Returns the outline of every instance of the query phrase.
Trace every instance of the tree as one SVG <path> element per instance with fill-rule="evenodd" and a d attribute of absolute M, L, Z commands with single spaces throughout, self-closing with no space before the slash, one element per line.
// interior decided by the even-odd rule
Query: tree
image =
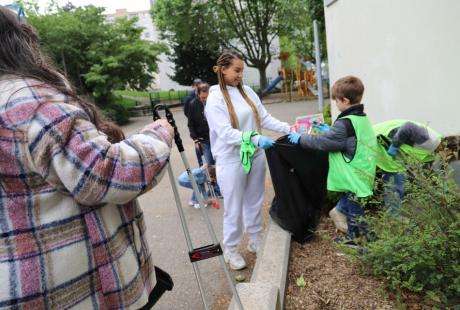
<path fill-rule="evenodd" d="M 74 8 L 67 6 L 65 10 L 59 8 L 53 13 L 44 15 L 30 14 L 29 21 L 38 31 L 43 46 L 54 61 L 79 88 L 82 93 L 92 95 L 100 106 L 104 106 L 112 101 L 111 93 L 114 89 L 123 88 L 127 85 L 135 89 L 146 89 L 153 79 L 152 73 L 157 70 L 158 55 L 165 49 L 162 45 L 146 42 L 141 39 L 142 28 L 134 26 L 135 20 L 118 19 L 113 23 L 107 23 L 102 13 L 103 9 L 92 6 L 81 8 Z"/>
<path fill-rule="evenodd" d="M 129 19 L 124 18 L 116 20 L 113 24 L 108 24 L 105 40 L 97 43 L 97 47 L 94 46 L 89 56 L 90 61 L 92 65 L 88 71 L 84 76 L 86 85 L 90 87 L 95 98 L 106 100 L 110 100 L 112 90 L 117 89 L 122 89 L 127 86 L 132 89 L 139 90 L 143 90 L 147 89 L 154 79 L 153 73 L 158 70 L 158 57 L 160 53 L 164 51 L 163 46 L 142 40 L 141 37 L 142 29 L 134 25 L 136 19 Z"/>
<path fill-rule="evenodd" d="M 290 55 L 289 62 L 296 64 L 299 58 L 306 60 L 315 61 L 315 51 L 313 25 L 313 21 L 317 20 L 320 33 L 320 47 L 322 59 L 327 59 L 327 53 L 325 27 L 324 8 L 322 0 L 306 0 L 301 3 L 295 1 L 289 3 L 290 8 L 287 10 L 291 11 L 294 10 L 298 14 L 291 14 L 289 19 L 285 23 L 285 29 L 281 36 L 281 41 L 280 43 L 282 52 L 288 52 Z"/>
<path fill-rule="evenodd" d="M 163 35 L 169 42 L 178 43 L 201 42 L 210 46 L 229 47 L 237 50 L 243 54 L 247 65 L 258 69 L 260 76 L 260 84 L 263 88 L 267 84 L 266 69 L 271 62 L 274 54 L 278 52 L 273 43 L 281 36 L 294 37 L 304 44 L 310 25 L 306 26 L 310 16 L 310 2 L 315 2 L 313 7 L 317 10 L 320 0 L 213 0 L 203 1 L 181 0 L 157 0 L 153 14 L 156 23 Z"/>
<path fill-rule="evenodd" d="M 174 64 L 174 74 L 170 77 L 181 85 L 190 85 L 195 77 L 213 84 L 217 81 L 217 77 L 212 69 L 215 64 L 220 52 L 222 48 L 221 43 L 216 37 L 225 36 L 215 18 L 215 13 L 212 7 L 206 4 L 190 0 L 157 0 L 151 13 L 157 28 L 160 32 L 161 36 L 168 44 L 172 51 L 169 58 Z"/>
<path fill-rule="evenodd" d="M 281 33 L 283 26 L 280 21 L 282 17 L 276 14 L 283 8 L 279 0 L 232 0 L 228 1 L 222 0 L 211 0 L 217 11 L 221 9 L 220 20 L 225 26 L 225 28 L 231 29 L 234 37 L 239 40 L 228 40 L 225 44 L 242 53 L 245 57 L 245 61 L 247 65 L 258 69 L 260 77 L 260 84 L 261 88 L 266 88 L 267 82 L 266 69 L 272 60 L 273 49 L 272 45 L 274 41 Z"/>
<path fill-rule="evenodd" d="M 178 43 L 173 46 L 173 52 L 170 58 L 175 65 L 174 75 L 170 77 L 176 82 L 182 85 L 191 85 L 194 78 L 199 78 L 211 84 L 217 84 L 217 76 L 212 69 L 216 62 L 219 55 L 219 50 L 210 50 L 206 47 L 202 47 L 189 43 Z"/>

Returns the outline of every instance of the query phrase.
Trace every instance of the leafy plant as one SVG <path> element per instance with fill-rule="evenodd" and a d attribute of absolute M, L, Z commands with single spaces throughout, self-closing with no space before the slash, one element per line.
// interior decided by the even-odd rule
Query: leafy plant
<path fill-rule="evenodd" d="M 406 290 L 424 295 L 432 305 L 439 306 L 454 304 L 459 302 L 460 287 L 460 194 L 457 186 L 450 175 L 449 167 L 445 158 L 440 158 L 441 167 L 438 171 L 419 165 L 408 163 L 408 180 L 406 184 L 406 195 L 401 207 L 399 216 L 394 216 L 390 212 L 382 211 L 367 217 L 369 228 L 377 237 L 375 241 L 367 244 L 366 250 L 359 257 L 364 263 L 370 273 L 382 277 L 390 289 L 395 291 Z M 383 194 L 373 198 L 383 206 Z"/>
<path fill-rule="evenodd" d="M 302 274 L 301 276 L 296 279 L 296 285 L 300 287 L 304 287 L 306 286 L 306 282 Z"/>
<path fill-rule="evenodd" d="M 113 121 L 119 125 L 123 125 L 128 123 L 131 114 L 127 107 L 128 104 L 132 104 L 129 99 L 125 99 L 121 97 L 115 97 L 112 102 L 106 105 L 102 110 L 105 116 Z"/>
<path fill-rule="evenodd" d="M 331 105 L 330 104 L 326 104 L 323 110 L 323 115 L 325 124 L 332 125 L 331 107 Z"/>

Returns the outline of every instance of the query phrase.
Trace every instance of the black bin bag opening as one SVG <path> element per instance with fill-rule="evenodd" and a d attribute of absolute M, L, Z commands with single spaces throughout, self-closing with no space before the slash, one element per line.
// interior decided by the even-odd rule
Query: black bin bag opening
<path fill-rule="evenodd" d="M 292 237 L 296 242 L 304 243 L 314 236 L 314 231 L 320 220 L 321 209 L 327 194 L 328 154 L 324 152 L 314 150 L 304 149 L 297 145 L 290 144 L 286 135 L 277 140 L 274 147 L 266 150 L 266 156 L 274 188 L 275 194 L 269 213 L 271 217 L 280 227 L 292 233 Z"/>

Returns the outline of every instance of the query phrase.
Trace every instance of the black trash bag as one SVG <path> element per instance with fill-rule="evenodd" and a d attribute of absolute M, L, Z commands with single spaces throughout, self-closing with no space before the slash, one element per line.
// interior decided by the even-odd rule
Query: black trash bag
<path fill-rule="evenodd" d="M 290 144 L 286 135 L 277 140 L 274 147 L 266 150 L 266 156 L 274 188 L 275 194 L 269 213 L 272 219 L 282 228 L 292 233 L 292 238 L 296 241 L 302 243 L 306 242 L 314 235 L 314 231 L 320 220 L 321 208 L 325 200 L 327 193 L 328 155 L 324 152 L 313 150 L 304 149 L 297 145 Z"/>

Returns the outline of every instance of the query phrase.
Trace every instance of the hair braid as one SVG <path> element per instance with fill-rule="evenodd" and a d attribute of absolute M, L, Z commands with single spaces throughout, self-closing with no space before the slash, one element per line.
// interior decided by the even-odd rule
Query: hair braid
<path fill-rule="evenodd" d="M 239 122 L 229 95 L 222 70 L 222 69 L 231 65 L 233 59 L 237 58 L 241 60 L 244 60 L 243 56 L 237 52 L 232 50 L 228 50 L 223 52 L 218 59 L 214 70 L 217 74 L 218 78 L 219 86 L 222 93 L 228 109 L 230 117 L 231 124 L 234 129 L 239 129 Z M 245 100 L 252 109 L 254 118 L 256 122 L 257 130 L 261 133 L 261 123 L 259 114 L 257 109 L 253 101 L 249 97 L 244 90 L 242 83 L 240 82 L 237 86 L 240 93 Z"/>

